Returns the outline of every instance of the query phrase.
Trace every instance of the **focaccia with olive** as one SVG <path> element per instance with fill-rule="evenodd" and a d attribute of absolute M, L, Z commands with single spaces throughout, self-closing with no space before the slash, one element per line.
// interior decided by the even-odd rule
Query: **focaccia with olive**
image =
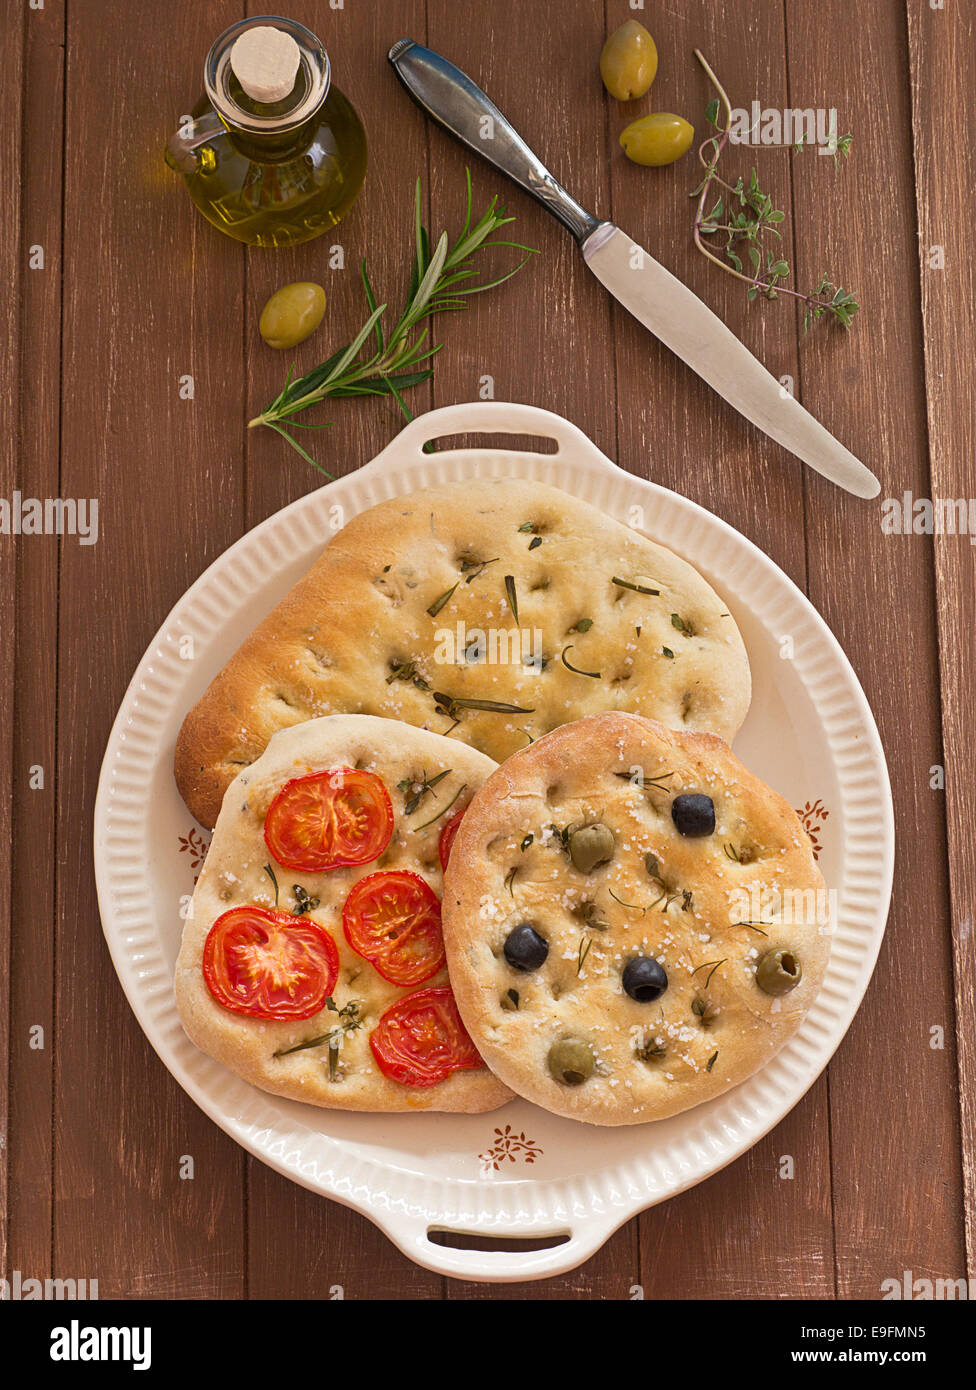
<path fill-rule="evenodd" d="M 441 924 L 442 871 L 459 814 L 495 764 L 477 751 L 422 730 L 367 716 L 331 716 L 277 733 L 262 756 L 234 780 L 225 798 L 184 929 L 174 984 L 184 1029 L 197 1046 L 254 1085 L 273 1093 L 325 1107 L 369 1111 L 488 1111 L 506 1102 L 510 1093 L 487 1070 L 460 1021 L 447 978 Z"/>
<path fill-rule="evenodd" d="M 182 796 L 198 821 L 213 826 L 228 783 L 261 753 L 275 730 L 328 713 L 361 713 L 393 718 L 452 737 L 501 761 L 533 739 L 578 716 L 619 708 L 651 715 L 676 728 L 714 731 L 731 740 L 746 715 L 750 698 L 749 666 L 742 639 L 726 605 L 690 564 L 635 530 L 556 488 L 518 478 L 457 482 L 397 497 L 358 514 L 335 536 L 316 563 L 232 657 L 185 720 L 177 745 L 174 769 Z"/>
<path fill-rule="evenodd" d="M 720 1094 L 749 1076 L 775 1053 L 799 1026 L 821 985 L 830 950 L 829 902 L 808 835 L 787 802 L 746 769 L 717 735 L 673 731 L 640 715 L 604 712 L 563 726 L 509 759 L 487 779 L 460 821 L 446 873 L 443 924 L 450 976 L 463 1021 L 489 1066 L 516 1093 L 560 1115 L 603 1125 L 633 1124 L 673 1115 Z"/>

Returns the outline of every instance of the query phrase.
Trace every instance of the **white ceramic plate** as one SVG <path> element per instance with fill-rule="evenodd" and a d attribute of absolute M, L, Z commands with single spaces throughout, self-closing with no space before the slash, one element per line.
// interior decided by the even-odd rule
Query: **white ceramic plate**
<path fill-rule="evenodd" d="M 447 1275 L 493 1281 L 535 1278 L 566 1271 L 586 1259 L 630 1216 L 699 1182 L 741 1155 L 795 1105 L 837 1049 L 863 996 L 880 947 L 890 896 L 893 860 L 893 817 L 886 765 L 870 709 L 842 650 L 806 598 L 763 553 L 717 518 L 677 495 L 621 471 L 569 422 L 534 407 L 488 402 L 451 406 L 415 420 L 370 465 L 295 502 L 241 538 L 202 575 L 164 622 L 135 673 L 113 728 L 102 768 L 95 812 L 95 866 L 104 931 L 120 981 L 146 1035 L 171 1073 L 210 1117 L 252 1154 L 302 1185 L 365 1212 L 412 1260 Z M 181 1030 L 172 985 L 181 921 L 207 841 L 177 795 L 171 769 L 175 738 L 185 713 L 249 632 L 306 570 L 339 525 L 381 500 L 428 485 L 478 476 L 520 476 L 550 482 L 664 542 L 697 566 L 725 598 L 742 631 L 752 663 L 755 699 L 735 749 L 749 767 L 789 798 L 811 829 L 827 883 L 837 894 L 836 929 L 826 983 L 800 1031 L 760 1073 L 725 1095 L 670 1120 L 602 1130 L 556 1117 L 520 1100 L 487 1115 L 363 1115 L 316 1109 L 259 1092 L 195 1048 Z M 423 454 L 425 440 L 463 432 L 518 433 L 555 439 L 554 455 L 489 448 Z M 450 1248 L 430 1241 L 431 1230 L 498 1236 L 563 1237 L 563 1243 L 528 1252 Z"/>

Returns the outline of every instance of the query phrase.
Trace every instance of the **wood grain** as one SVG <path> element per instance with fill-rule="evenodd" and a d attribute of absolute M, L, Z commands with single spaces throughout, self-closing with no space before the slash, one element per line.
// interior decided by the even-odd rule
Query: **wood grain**
<path fill-rule="evenodd" d="M 976 181 L 976 161 L 960 115 L 967 107 L 976 77 L 976 17 L 971 6 L 953 6 L 939 10 L 907 4 L 922 313 L 931 497 L 968 500 L 974 491 L 972 463 L 976 450 L 972 400 L 972 306 L 976 298 L 973 235 L 966 196 Z M 973 641 L 976 630 L 976 556 L 972 536 L 944 536 L 934 541 L 946 793 L 953 952 L 955 971 L 955 1013 L 969 1276 L 976 1270 L 976 1035 L 972 983 L 976 973 L 976 942 L 972 933 L 976 911 L 976 870 L 972 848 L 976 840 L 976 755 L 971 737 L 976 717 L 976 664 Z M 937 247 L 945 247 L 945 268 L 940 268 Z"/>
<path fill-rule="evenodd" d="M 10 1143 L 11 1226 L 9 1266 L 42 1278 L 50 1275 L 53 1165 L 52 1102 L 55 1035 L 53 1014 L 54 962 L 54 884 L 50 866 L 56 862 L 55 822 L 57 790 L 56 706 L 58 631 L 59 541 L 55 536 L 32 537 L 17 550 L 16 702 L 13 725 L 11 983 Z M 64 12 L 57 0 L 41 11 L 26 11 L 21 195 L 23 200 L 22 247 L 42 246 L 45 268 L 27 271 L 22 280 L 20 358 L 29 387 L 21 393 L 19 485 L 25 497 L 57 497 L 60 491 L 61 283 Z M 33 786 L 31 768 L 42 768 L 44 787 Z M 43 1029 L 43 1047 L 36 1046 L 35 1028 Z"/>
<path fill-rule="evenodd" d="M 101 1296 L 239 1296 L 244 1290 L 242 1154 L 182 1093 L 152 1052 L 125 1003 L 100 934 L 93 885 L 89 831 L 97 774 L 114 713 L 136 663 L 161 619 L 197 573 L 241 531 L 242 249 L 210 234 L 161 160 L 174 119 L 196 99 L 200 66 L 212 38 L 240 12 L 235 4 L 212 0 L 182 10 L 163 27 L 154 9 L 96 1 L 68 10 L 66 110 L 62 487 L 65 495 L 100 498 L 100 541 L 88 548 L 66 543 L 62 550 L 58 694 L 60 747 L 57 881 L 54 1266 L 62 1276 L 98 1276 Z M 164 111 L 146 59 L 164 31 L 171 82 Z M 193 399 L 180 399 L 180 377 L 193 376 Z M 192 1181 L 178 1176 L 184 1154 L 195 1162 Z"/>
<path fill-rule="evenodd" d="M 833 1293 L 833 1241 L 830 1204 L 830 1157 L 825 1077 L 820 1080 L 798 1108 L 747 1156 L 694 1192 L 641 1216 L 642 1279 L 646 1297 L 669 1297 L 677 1287 L 688 1297 L 781 1297 L 788 1283 L 796 1296 L 823 1297 Z M 659 38 L 660 66 L 651 101 L 622 105 L 607 99 L 608 146 L 613 177 L 613 218 L 713 307 L 777 377 L 797 380 L 798 360 L 795 319 L 786 303 L 749 306 L 743 285 L 709 265 L 691 243 L 695 202 L 686 195 L 698 184 L 702 169 L 691 155 L 670 169 L 650 171 L 628 164 L 619 147 L 619 132 L 629 120 L 651 108 L 683 112 L 697 127 L 696 144 L 708 134 L 703 112 L 714 94 L 692 51 L 699 47 L 719 75 L 735 106 L 784 108 L 787 103 L 785 33 L 782 9 L 775 5 L 751 6 L 747 18 L 708 3 L 691 3 L 669 17 L 666 39 Z M 620 463 L 698 501 L 755 540 L 800 586 L 807 584 L 803 543 L 804 467 L 748 424 L 627 315 L 614 306 Z M 776 206 L 791 214 L 791 157 L 785 149 L 731 150 L 724 157 L 724 178 L 747 177 L 753 163 Z M 627 6 L 621 0 L 608 6 L 609 29 L 627 17 Z"/>
<path fill-rule="evenodd" d="M 912 1269 L 917 1276 L 958 1276 L 963 1273 L 958 1108 L 952 1029 L 952 992 L 943 797 L 929 789 L 929 768 L 940 761 L 932 549 L 926 539 L 883 535 L 879 501 L 864 504 L 807 474 L 807 533 L 810 596 L 849 655 L 876 715 L 889 766 L 895 806 L 897 861 L 891 914 L 877 970 L 860 1011 L 829 1069 L 838 1296 L 878 1298 L 882 1280 Z M 836 105 L 840 129 L 855 133 L 854 154 L 840 169 L 810 150 L 796 172 L 797 279 L 809 285 L 825 271 L 859 291 L 863 308 L 851 335 L 811 332 L 801 354 L 800 390 L 804 404 L 880 474 L 883 497 L 908 489 L 925 496 L 929 489 L 918 292 L 918 251 L 914 212 L 904 15 L 899 6 L 874 6 L 870 26 L 851 23 L 851 10 L 838 0 L 814 6 L 787 3 L 791 105 Z M 930 1027 L 945 1026 L 949 1040 L 943 1052 L 929 1047 Z M 885 119 L 879 120 L 878 94 L 884 93 Z"/>
<path fill-rule="evenodd" d="M 606 296 L 582 265 L 572 239 L 543 211 L 481 161 L 472 157 L 440 130 L 431 129 L 431 202 L 449 226 L 461 220 L 465 165 L 470 167 L 479 209 L 495 192 L 518 221 L 506 230 L 517 241 L 541 250 L 515 278 L 494 294 L 476 298 L 463 316 L 440 323 L 438 335 L 444 346 L 435 366 L 434 404 L 477 399 L 488 389 L 495 399 L 534 402 L 567 416 L 608 452 L 613 451 L 615 410 L 610 306 Z M 603 18 L 599 6 L 562 7 L 559 18 L 561 61 L 547 69 L 545 102 L 530 100 L 524 64 L 512 64 L 511 55 L 535 52 L 539 39 L 538 14 L 517 0 L 499 0 L 483 10 L 478 25 L 471 25 L 471 8 L 446 0 L 428 0 L 429 43 L 481 84 L 529 143 L 586 207 L 605 205 L 609 190 L 603 157 L 603 108 L 599 81 L 593 81 L 592 60 L 602 46 Z M 631 1222 L 585 1265 L 567 1275 L 544 1283 L 516 1283 L 503 1290 L 451 1279 L 448 1298 L 548 1298 L 591 1296 L 627 1297 L 628 1288 L 639 1281 L 635 1223 Z M 575 364 L 584 363 L 593 390 L 581 392 Z"/>
<path fill-rule="evenodd" d="M 229 0 L 139 6 L 47 0 L 41 12 L 19 4 L 0 35 L 0 70 L 9 102 L 0 142 L 6 184 L 0 240 L 9 296 L 0 405 L 6 406 L 0 492 L 100 499 L 100 542 L 0 537 L 0 836 L 6 863 L 0 894 L 0 1069 L 0 1272 L 99 1278 L 101 1297 L 402 1298 L 628 1298 L 637 1284 L 648 1298 L 876 1297 L 885 1276 L 959 1277 L 976 1262 L 976 1042 L 972 1005 L 976 754 L 972 750 L 976 573 L 967 537 L 885 536 L 878 505 L 846 497 L 754 431 L 609 300 L 582 265 L 570 238 L 536 206 L 420 118 L 385 62 L 390 43 L 406 34 L 431 43 L 479 80 L 583 204 L 615 220 L 701 295 L 821 420 L 883 477 L 883 496 L 960 497 L 972 491 L 971 322 L 974 271 L 965 206 L 975 169 L 964 117 L 976 78 L 971 7 L 873 6 L 871 24 L 841 0 L 755 0 L 749 7 L 698 0 L 636 13 L 626 0 L 492 0 L 299 1 L 288 11 L 324 38 L 338 83 L 362 113 L 371 144 L 365 193 L 334 234 L 290 251 L 245 250 L 203 222 L 160 157 L 165 136 L 199 95 L 203 56 L 220 30 L 258 5 Z M 439 323 L 435 382 L 410 396 L 412 410 L 486 395 L 541 404 L 568 416 L 625 467 L 693 498 L 747 534 L 808 592 L 848 652 L 876 713 L 891 770 L 900 839 L 894 905 L 882 956 L 864 1005 L 829 1069 L 787 1119 L 728 1170 L 625 1226 L 588 1264 L 557 1280 L 497 1287 L 444 1279 L 413 1266 L 364 1216 L 305 1191 L 240 1152 L 181 1092 L 144 1039 L 118 986 L 101 936 L 88 846 L 97 773 L 116 708 L 148 639 L 189 583 L 242 532 L 323 480 L 274 435 L 245 425 L 280 388 L 290 359 L 266 349 L 255 328 L 266 295 L 291 278 L 319 279 L 329 299 L 325 328 L 293 354 L 299 373 L 347 338 L 362 319 L 359 258 L 391 305 L 403 295 L 414 183 L 419 174 L 434 224 L 457 222 L 467 161 L 480 208 L 496 190 L 517 217 L 516 236 L 542 251 L 514 282 Z M 785 252 L 800 286 L 830 271 L 857 290 L 864 308 L 849 337 L 822 326 L 805 338 L 789 305 L 748 306 L 742 287 L 704 262 L 691 245 L 693 155 L 664 171 L 629 166 L 616 143 L 622 126 L 647 110 L 676 109 L 699 126 L 710 93 L 691 51 L 702 47 L 740 106 L 834 106 L 855 140 L 850 162 L 762 149 L 753 158 L 792 231 Z M 323 409 L 333 428 L 309 437 L 324 469 L 342 475 L 371 458 L 401 427 L 395 406 L 379 398 Z M 625 107 L 605 97 L 596 64 L 605 33 L 634 16 L 654 31 L 661 69 L 649 97 Z M 47 1050 L 27 1050 L 31 1024 L 47 1027 Z M 45 272 L 27 271 L 28 246 L 46 248 Z M 947 792 L 929 787 L 929 768 L 946 763 Z M 42 763 L 45 791 L 28 790 L 27 768 Z M 928 268 L 930 246 L 946 246 L 946 270 Z M 181 1157 L 193 1157 L 193 1180 L 180 1179 Z"/>
<path fill-rule="evenodd" d="M 306 0 L 288 12 L 318 35 L 329 50 L 335 83 L 361 111 L 369 141 L 370 167 L 364 191 L 346 219 L 330 234 L 301 246 L 275 252 L 247 249 L 245 342 L 248 419 L 258 413 L 278 392 L 293 358 L 300 374 L 345 344 L 367 316 L 358 267 L 367 255 L 371 281 L 393 316 L 406 291 L 415 181 L 427 177 L 426 142 L 422 118 L 402 96 L 384 55 L 400 32 L 425 35 L 423 0 L 382 7 L 331 9 L 326 0 Z M 408 1282 L 416 1298 L 441 1297 L 444 1280 L 415 1266 L 400 1255 L 374 1225 L 358 1213 L 292 1185 L 256 1160 L 248 1159 L 249 1286 L 252 1297 L 329 1297 L 332 1286 L 341 1284 L 348 1297 L 396 1298 Z M 330 402 L 308 420 L 332 421 L 329 430 L 305 433 L 302 442 L 329 473 L 337 476 L 358 468 L 376 454 L 401 427 L 402 418 L 390 399 Z M 245 438 L 246 525 L 253 525 L 294 498 L 326 481 L 270 430 L 250 430 Z M 269 350 L 256 331 L 261 307 L 275 288 L 297 278 L 322 282 L 327 294 L 326 329 L 289 354 Z M 430 390 L 423 387 L 411 394 L 411 406 L 418 414 L 430 406 Z M 331 270 L 332 248 L 342 247 L 344 268 Z M 293 1238 L 284 1244 L 279 1237 L 284 1212 Z M 396 129 L 395 143 L 386 133 Z"/>
<path fill-rule="evenodd" d="M 11 919 L 12 794 L 14 777 L 15 655 L 12 638 L 16 630 L 16 561 L 13 537 L 0 536 L 0 631 L 5 639 L 0 644 L 0 836 L 3 869 L 0 878 L 0 961 L 12 966 Z M 6 422 L 18 419 L 17 373 L 11 369 L 19 362 L 20 288 L 25 271 L 21 229 L 21 203 L 19 183 L 7 189 L 7 196 L 0 201 L 0 255 L 10 311 L 2 317 L 2 359 L 5 369 L 0 376 L 0 410 Z M 11 1203 L 17 1195 L 10 1178 L 9 1145 L 11 1110 L 8 1086 L 0 1087 L 0 1272 L 11 1268 Z M 18 93 L 22 90 L 24 67 L 24 17 L 22 11 L 5 26 L 4 40 L 0 45 L 0 72 L 4 93 Z M 20 171 L 22 109 L 16 99 L 9 99 L 10 115 L 0 131 L 0 168 Z M 13 1051 L 11 1035 L 11 970 L 0 970 L 0 1076 L 9 1077 Z M 0 496 L 10 498 L 18 478 L 18 431 L 5 429 L 0 447 Z M 44 1235 L 44 1214 L 42 1210 L 39 1234 Z"/>

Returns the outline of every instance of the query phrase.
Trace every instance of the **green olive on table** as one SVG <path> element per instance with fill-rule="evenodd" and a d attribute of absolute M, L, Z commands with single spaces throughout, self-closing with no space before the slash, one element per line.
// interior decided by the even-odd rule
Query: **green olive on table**
<path fill-rule="evenodd" d="M 594 1073 L 595 1061 L 592 1049 L 586 1041 L 576 1038 L 566 1038 L 553 1043 L 550 1048 L 547 1058 L 549 1070 L 554 1079 L 563 1084 L 573 1086 L 582 1084 Z"/>
<path fill-rule="evenodd" d="M 654 40 L 645 27 L 635 20 L 627 20 L 608 38 L 601 53 L 600 64 L 601 77 L 609 94 L 617 100 L 624 101 L 642 97 L 652 85 L 658 68 L 658 54 Z"/>
<path fill-rule="evenodd" d="M 781 996 L 789 992 L 799 984 L 802 977 L 802 969 L 800 961 L 795 953 L 787 949 L 769 950 L 759 959 L 756 972 L 756 983 L 768 995 Z"/>
<path fill-rule="evenodd" d="M 636 120 L 625 128 L 620 137 L 620 143 L 629 159 L 642 166 L 659 167 L 673 163 L 687 152 L 694 137 L 694 128 L 683 118 L 672 113 L 655 112 Z"/>
<path fill-rule="evenodd" d="M 569 853 L 574 867 L 579 871 L 587 874 L 600 865 L 609 861 L 613 856 L 615 845 L 613 834 L 609 827 L 601 823 L 595 823 L 590 825 L 582 826 L 572 831 L 569 836 Z"/>
<path fill-rule="evenodd" d="M 321 286 L 313 282 L 293 282 L 282 287 L 271 296 L 265 305 L 259 321 L 259 331 L 269 346 L 278 349 L 290 348 L 303 341 L 319 326 L 325 311 L 325 293 Z"/>

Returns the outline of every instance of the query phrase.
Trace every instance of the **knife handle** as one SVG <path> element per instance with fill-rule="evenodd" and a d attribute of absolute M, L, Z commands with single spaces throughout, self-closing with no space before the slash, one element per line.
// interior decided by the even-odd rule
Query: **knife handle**
<path fill-rule="evenodd" d="M 417 104 L 437 123 L 530 194 L 567 227 L 580 244 L 601 224 L 571 197 L 527 145 L 501 111 L 465 73 L 438 54 L 405 37 L 393 45 L 388 56 L 400 80 Z"/>

